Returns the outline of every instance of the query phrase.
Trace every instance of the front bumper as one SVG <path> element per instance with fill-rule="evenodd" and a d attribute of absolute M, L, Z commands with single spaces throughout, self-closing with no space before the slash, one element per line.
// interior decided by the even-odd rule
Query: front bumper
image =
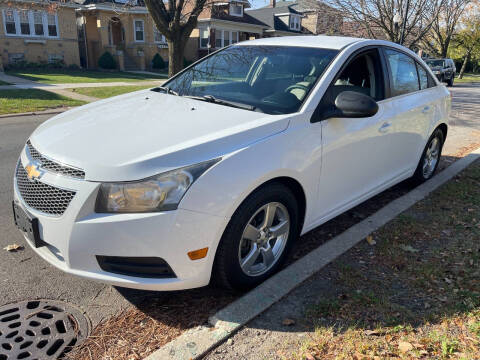
<path fill-rule="evenodd" d="M 99 214 L 94 212 L 96 197 L 100 184 L 93 182 L 59 176 L 46 172 L 41 179 L 43 183 L 62 188 L 75 190 L 76 194 L 63 214 L 59 217 L 51 216 L 28 207 L 21 197 L 15 180 L 14 187 L 14 200 L 28 213 L 39 220 L 39 235 L 47 245 L 37 248 L 25 237 L 32 249 L 45 260 L 65 272 L 94 280 L 119 286 L 150 290 L 177 290 L 204 286 L 209 284 L 216 247 L 228 220 L 224 218 L 182 209 L 167 212 L 135 214 Z M 129 276 L 102 270 L 96 256 L 139 257 L 160 257 L 171 267 L 175 277 L 164 278 Z M 186 253 L 205 247 L 209 248 L 206 258 L 191 261 Z M 27 154 L 23 150 L 19 166 L 25 166 L 28 162 Z"/>

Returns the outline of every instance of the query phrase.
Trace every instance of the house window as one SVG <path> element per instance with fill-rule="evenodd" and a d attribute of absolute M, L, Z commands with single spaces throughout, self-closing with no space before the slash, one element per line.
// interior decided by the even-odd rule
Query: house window
<path fill-rule="evenodd" d="M 44 11 L 34 10 L 36 11 L 7 9 L 3 11 L 5 21 L 5 31 L 6 35 L 44 37 L 58 37 L 58 19 L 56 14 L 49 14 Z"/>
<path fill-rule="evenodd" d="M 209 39 L 209 29 L 200 29 L 200 48 L 206 48 L 208 47 Z"/>
<path fill-rule="evenodd" d="M 35 11 L 33 12 L 34 28 L 34 34 L 37 36 L 43 36 L 44 34 L 43 14 L 43 12 L 39 11 Z"/>
<path fill-rule="evenodd" d="M 21 35 L 30 35 L 30 29 L 29 12 L 26 10 L 20 10 L 19 13 L 20 25 Z"/>
<path fill-rule="evenodd" d="M 142 20 L 135 20 L 134 22 L 135 40 L 137 42 L 144 42 L 144 21 Z"/>
<path fill-rule="evenodd" d="M 238 32 L 232 32 L 231 35 L 231 43 L 233 44 L 238 42 Z"/>
<path fill-rule="evenodd" d="M 58 36 L 57 25 L 57 16 L 53 14 L 48 14 L 47 18 L 48 24 L 48 36 L 53 37 L 54 37 Z"/>
<path fill-rule="evenodd" d="M 154 42 L 157 43 L 166 43 L 166 39 L 164 35 L 159 31 L 155 25 L 154 25 L 153 29 L 154 37 Z"/>
<path fill-rule="evenodd" d="M 222 37 L 223 35 L 223 31 L 221 30 L 215 30 L 215 46 L 216 48 L 220 48 L 223 47 L 223 41 Z"/>
<path fill-rule="evenodd" d="M 4 10 L 6 34 L 10 34 L 15 35 L 16 33 L 16 29 L 15 14 L 14 10 L 10 9 L 6 9 L 8 10 Z"/>
<path fill-rule="evenodd" d="M 300 16 L 294 15 L 290 15 L 290 29 L 295 30 L 300 30 L 300 23 L 301 19 Z"/>
<path fill-rule="evenodd" d="M 229 10 L 230 15 L 235 16 L 239 16 L 239 17 L 243 16 L 243 5 L 234 3 L 233 2 L 230 6 Z"/>

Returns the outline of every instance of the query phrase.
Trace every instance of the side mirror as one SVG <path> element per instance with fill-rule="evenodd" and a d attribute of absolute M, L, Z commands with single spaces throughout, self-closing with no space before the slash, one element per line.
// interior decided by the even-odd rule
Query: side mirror
<path fill-rule="evenodd" d="M 335 105 L 339 111 L 338 117 L 357 118 L 370 117 L 376 114 L 378 110 L 378 105 L 375 100 L 371 97 L 367 95 L 357 92 L 351 91 L 343 91 L 336 97 L 335 101 Z"/>

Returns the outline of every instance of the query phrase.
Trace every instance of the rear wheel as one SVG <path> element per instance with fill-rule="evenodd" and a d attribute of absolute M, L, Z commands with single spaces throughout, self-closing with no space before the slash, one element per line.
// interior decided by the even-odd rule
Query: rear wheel
<path fill-rule="evenodd" d="M 434 174 L 438 166 L 440 159 L 444 141 L 443 133 L 438 127 L 433 133 L 429 139 L 423 153 L 416 170 L 412 178 L 415 183 L 419 184 L 431 178 Z"/>
<path fill-rule="evenodd" d="M 447 81 L 447 85 L 450 87 L 453 86 L 454 80 L 454 75 L 452 75 L 450 79 Z"/>
<path fill-rule="evenodd" d="M 293 242 L 298 235 L 298 205 L 295 197 L 288 187 L 281 184 L 272 184 L 254 191 L 238 208 L 227 227 L 219 245 L 216 255 L 213 274 L 215 283 L 228 287 L 240 290 L 247 290 L 264 281 L 278 270 L 287 257 Z"/>

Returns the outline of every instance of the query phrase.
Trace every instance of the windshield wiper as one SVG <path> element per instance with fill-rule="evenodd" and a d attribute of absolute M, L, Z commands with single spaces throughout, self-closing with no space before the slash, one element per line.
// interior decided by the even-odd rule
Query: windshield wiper
<path fill-rule="evenodd" d="M 185 97 L 197 100 L 204 101 L 217 104 L 222 105 L 248 110 L 252 111 L 256 110 L 256 107 L 251 105 L 236 102 L 220 99 L 217 98 L 212 95 L 197 96 L 189 95 L 184 95 L 184 97 Z"/>
<path fill-rule="evenodd" d="M 150 90 L 156 92 L 163 91 L 167 94 L 170 94 L 178 96 L 180 95 L 175 91 L 171 89 L 168 87 L 163 86 L 159 86 L 152 89 Z"/>

